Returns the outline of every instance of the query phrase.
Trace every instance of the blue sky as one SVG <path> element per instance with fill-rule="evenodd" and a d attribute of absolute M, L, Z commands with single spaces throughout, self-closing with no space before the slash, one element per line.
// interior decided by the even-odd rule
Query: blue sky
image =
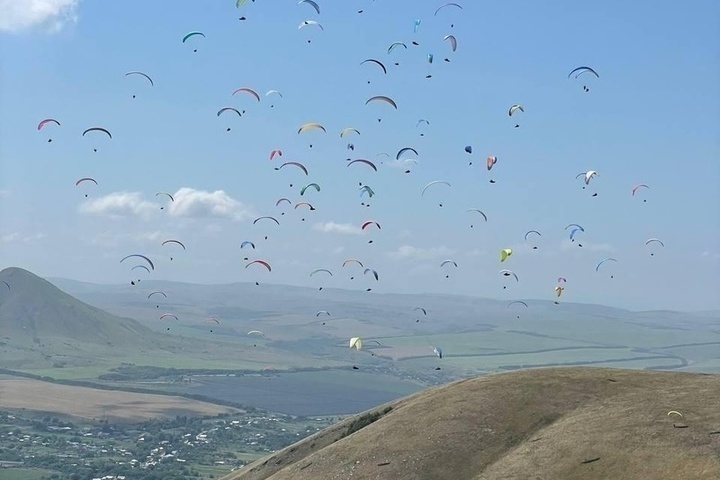
<path fill-rule="evenodd" d="M 116 284 L 143 275 L 119 259 L 134 252 L 149 255 L 158 267 L 148 278 L 210 283 L 249 281 L 415 293 L 458 293 L 505 299 L 551 298 L 559 275 L 568 279 L 562 299 L 641 309 L 720 309 L 720 122 L 719 3 L 708 0 L 685 5 L 670 1 L 606 2 L 462 2 L 463 10 L 450 7 L 432 15 L 441 2 L 398 0 L 319 1 L 321 12 L 292 0 L 259 0 L 237 9 L 234 1 L 143 1 L 0 0 L 0 216 L 0 266 L 21 266 L 39 274 Z M 340 266 L 345 258 L 357 258 L 380 274 L 380 282 Z M 418 150 L 417 164 L 388 161 L 406 145 Z M 279 197 L 312 202 L 316 211 L 274 206 Z M 585 64 L 601 75 L 567 79 L 568 71 Z M 360 204 L 359 181 L 374 188 L 370 208 Z M 274 271 L 245 266 L 244 257 L 267 259 Z M 296 133 L 305 122 L 321 122 L 328 132 Z M 273 170 L 284 161 L 300 161 L 310 170 L 307 178 L 295 167 Z M 346 158 L 365 158 L 377 163 L 378 173 L 359 163 L 347 168 Z M 564 226 L 578 222 L 586 229 L 571 243 Z M 364 102 L 374 95 L 389 95 L 399 106 Z M 585 189 L 576 174 L 590 170 L 599 172 Z M 377 220 L 383 230 L 360 233 L 364 220 Z M 92 126 L 103 126 L 113 133 L 112 141 L 97 132 L 80 135 Z M 422 187 L 434 180 L 448 181 L 452 187 L 434 186 L 421 198 Z M 242 93 L 231 95 L 240 86 L 256 89 L 262 101 Z M 515 271 L 521 281 L 513 282 L 497 273 L 502 267 Z M 490 218 L 486 224 L 465 211 L 479 207 Z M 534 244 L 524 241 L 524 232 L 533 229 L 543 233 Z M 246 111 L 243 116 L 215 113 L 227 105 Z M 361 61 L 370 57 L 384 62 L 389 74 Z M 282 225 L 251 221 L 259 215 L 274 215 Z M 330 268 L 334 277 L 307 276 L 315 268 Z M 299 188 L 312 181 L 322 186 L 300 197 Z M 193 29 L 206 33 L 183 44 L 182 36 Z M 124 73 L 135 70 L 146 72 L 156 84 Z M 183 241 L 186 252 L 161 242 L 171 238 Z M 50 116 L 62 124 L 36 128 L 39 121 Z M 154 194 L 160 190 L 176 195 L 172 205 Z M 501 265 L 498 251 L 510 247 L 514 254 Z M 663 240 L 664 249 L 644 245 L 651 236 Z M 499 157 L 491 173 L 484 167 L 487 155 Z M 596 262 L 608 256 L 618 260 L 595 271 Z M 324 29 L 297 26 L 304 20 L 317 20 Z M 362 134 L 338 137 L 345 127 L 356 127 Z M 458 39 L 456 53 L 443 38 L 450 33 Z M 440 269 L 444 259 L 455 259 L 459 268 Z M 405 42 L 409 49 L 386 50 L 395 40 Z M 240 250 L 242 240 L 254 241 L 256 251 Z M 508 117 L 508 108 L 517 102 L 526 109 Z M 631 197 L 630 189 L 641 182 L 650 186 Z M 73 183 L 85 176 L 95 178 L 99 185 Z M 269 161 L 269 152 L 277 147 L 284 155 Z M 417 33 L 413 33 L 414 19 L 422 19 Z M 264 95 L 273 88 L 284 97 Z M 431 124 L 415 126 L 421 117 Z"/>

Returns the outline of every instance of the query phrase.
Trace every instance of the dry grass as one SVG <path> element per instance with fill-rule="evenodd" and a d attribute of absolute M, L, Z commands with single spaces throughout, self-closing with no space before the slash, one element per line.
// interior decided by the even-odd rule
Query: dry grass
<path fill-rule="evenodd" d="M 425 391 L 391 404 L 393 408 L 383 415 L 387 405 L 365 413 L 367 425 L 346 437 L 350 425 L 358 426 L 358 417 L 349 419 L 228 476 L 225 480 L 298 480 L 351 479 L 436 480 L 561 480 L 565 479 L 660 480 L 699 480 L 720 479 L 720 434 L 712 434 L 720 430 L 720 376 L 696 374 L 592 368 L 549 368 L 503 373 L 465 380 Z M 682 419 L 667 416 L 669 409 L 684 413 Z"/>
<path fill-rule="evenodd" d="M 156 395 L 94 389 L 90 388 L 62 385 L 27 379 L 2 379 L 0 383 L 0 409 L 21 409 L 53 413 L 88 419 L 106 419 L 110 421 L 141 421 L 154 418 L 181 415 L 195 416 L 200 415 L 215 415 L 239 410 L 175 396 Z"/>

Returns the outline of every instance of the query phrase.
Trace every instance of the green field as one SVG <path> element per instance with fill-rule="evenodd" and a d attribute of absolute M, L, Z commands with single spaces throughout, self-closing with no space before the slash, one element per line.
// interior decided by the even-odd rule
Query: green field
<path fill-rule="evenodd" d="M 41 480 L 49 478 L 55 472 L 50 470 L 29 468 L 0 468 L 0 480 Z"/>

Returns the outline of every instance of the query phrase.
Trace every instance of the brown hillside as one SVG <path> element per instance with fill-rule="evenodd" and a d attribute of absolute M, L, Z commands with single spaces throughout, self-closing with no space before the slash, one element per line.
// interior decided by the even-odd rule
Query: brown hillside
<path fill-rule="evenodd" d="M 490 375 L 456 382 L 422 392 L 353 417 L 227 476 L 224 480 L 321 480 L 325 479 L 460 480 L 552 480 L 567 479 L 650 480 L 720 480 L 720 375 L 591 368 L 549 368 Z M 682 412 L 683 418 L 666 415 L 671 410 Z M 374 417 L 380 417 L 363 428 Z"/>

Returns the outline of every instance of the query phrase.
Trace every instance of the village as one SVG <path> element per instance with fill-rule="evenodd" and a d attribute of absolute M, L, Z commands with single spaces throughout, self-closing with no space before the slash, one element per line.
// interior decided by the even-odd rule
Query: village
<path fill-rule="evenodd" d="M 178 416 L 172 419 L 159 419 L 135 424 L 112 423 L 107 420 L 82 422 L 26 412 L 0 412 L 0 469 L 35 469 L 39 473 L 31 478 L 54 480 L 143 480 L 185 478 L 210 479 L 220 477 L 245 465 L 254 459 L 282 448 L 323 428 L 331 423 L 331 418 L 309 418 L 257 413 L 225 414 L 213 417 L 194 417 Z"/>

